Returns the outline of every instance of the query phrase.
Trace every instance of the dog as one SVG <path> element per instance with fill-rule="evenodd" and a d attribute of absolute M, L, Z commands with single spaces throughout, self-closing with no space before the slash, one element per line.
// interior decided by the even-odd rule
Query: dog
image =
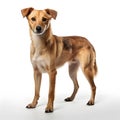
<path fill-rule="evenodd" d="M 68 62 L 69 66 L 69 73 L 70 77 L 73 81 L 74 89 L 71 95 L 71 96 L 66 98 L 65 101 L 70 102 L 68 101 L 73 101 L 77 92 L 79 87 L 77 79 L 77 73 L 79 66 L 81 67 L 82 71 L 87 79 L 90 85 L 91 89 L 91 96 L 88 102 L 87 101 L 87 105 L 94 105 L 95 102 L 96 86 L 94 82 L 94 77 L 97 73 L 96 54 L 95 50 L 93 46 L 86 38 L 79 36 L 68 36 L 60 37 L 53 34 L 52 31 L 50 22 L 52 18 L 56 19 L 57 15 L 57 11 L 51 9 L 37 10 L 31 7 L 27 8 L 25 8 L 21 10 L 22 16 L 27 18 L 29 26 L 30 32 L 31 41 L 30 56 L 34 72 L 35 92 L 35 94 L 32 103 L 29 104 L 25 107 L 30 108 L 35 108 L 38 102 L 39 96 L 40 87 L 41 83 L 42 73 L 48 73 L 49 77 L 49 87 L 48 102 L 46 107 L 45 110 L 46 113 L 53 112 L 54 108 L 55 87 L 55 85 L 57 70 L 60 66 L 64 65 L 64 63 Z"/>

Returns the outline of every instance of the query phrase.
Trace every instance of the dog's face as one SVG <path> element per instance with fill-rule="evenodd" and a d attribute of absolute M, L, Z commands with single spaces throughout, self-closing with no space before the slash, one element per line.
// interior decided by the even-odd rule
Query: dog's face
<path fill-rule="evenodd" d="M 38 35 L 42 35 L 49 27 L 50 22 L 51 18 L 52 18 L 56 19 L 57 13 L 55 10 L 50 9 L 40 10 L 36 10 L 33 8 L 26 8 L 21 10 L 23 17 L 27 17 L 30 28 L 33 32 L 34 33 Z"/>

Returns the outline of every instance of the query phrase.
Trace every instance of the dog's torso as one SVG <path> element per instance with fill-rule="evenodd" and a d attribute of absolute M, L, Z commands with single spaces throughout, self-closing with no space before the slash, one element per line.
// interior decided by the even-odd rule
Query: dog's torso
<path fill-rule="evenodd" d="M 90 53 L 93 53 L 94 49 L 93 47 L 86 38 L 81 37 L 77 36 L 63 37 L 59 37 L 54 35 L 52 39 L 53 39 L 53 43 L 50 43 L 49 41 L 45 43 L 39 37 L 32 35 L 31 52 L 31 61 L 34 68 L 35 69 L 39 69 L 39 70 L 41 73 L 50 72 L 48 71 L 54 68 L 56 69 L 61 66 L 66 62 L 78 61 L 76 60 L 80 58 L 78 58 L 81 52 L 84 54 L 83 52 L 90 51 Z M 93 57 L 93 54 L 92 55 Z M 89 63 L 89 60 L 88 61 Z"/>

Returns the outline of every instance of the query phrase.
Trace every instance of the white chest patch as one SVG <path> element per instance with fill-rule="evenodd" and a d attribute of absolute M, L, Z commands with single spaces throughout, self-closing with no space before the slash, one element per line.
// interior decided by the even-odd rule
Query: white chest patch
<path fill-rule="evenodd" d="M 40 55 L 36 53 L 35 53 L 32 59 L 32 64 L 35 69 L 37 67 L 38 68 L 40 72 L 44 73 L 48 71 L 49 69 L 48 65 L 49 67 L 49 56 L 46 54 Z"/>

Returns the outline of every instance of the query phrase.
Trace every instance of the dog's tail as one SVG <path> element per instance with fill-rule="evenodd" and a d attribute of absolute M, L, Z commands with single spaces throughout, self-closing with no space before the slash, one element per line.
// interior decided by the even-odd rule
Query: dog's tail
<path fill-rule="evenodd" d="M 93 74 L 94 76 L 97 75 L 98 71 L 98 69 L 96 61 L 96 53 L 94 47 L 92 45 L 92 57 L 93 55 L 92 60 L 92 64 L 93 68 L 92 66 L 93 70 Z"/>
<path fill-rule="evenodd" d="M 94 66 L 93 71 L 94 75 L 97 75 L 98 71 L 97 65 L 96 62 L 96 58 L 94 61 Z"/>

